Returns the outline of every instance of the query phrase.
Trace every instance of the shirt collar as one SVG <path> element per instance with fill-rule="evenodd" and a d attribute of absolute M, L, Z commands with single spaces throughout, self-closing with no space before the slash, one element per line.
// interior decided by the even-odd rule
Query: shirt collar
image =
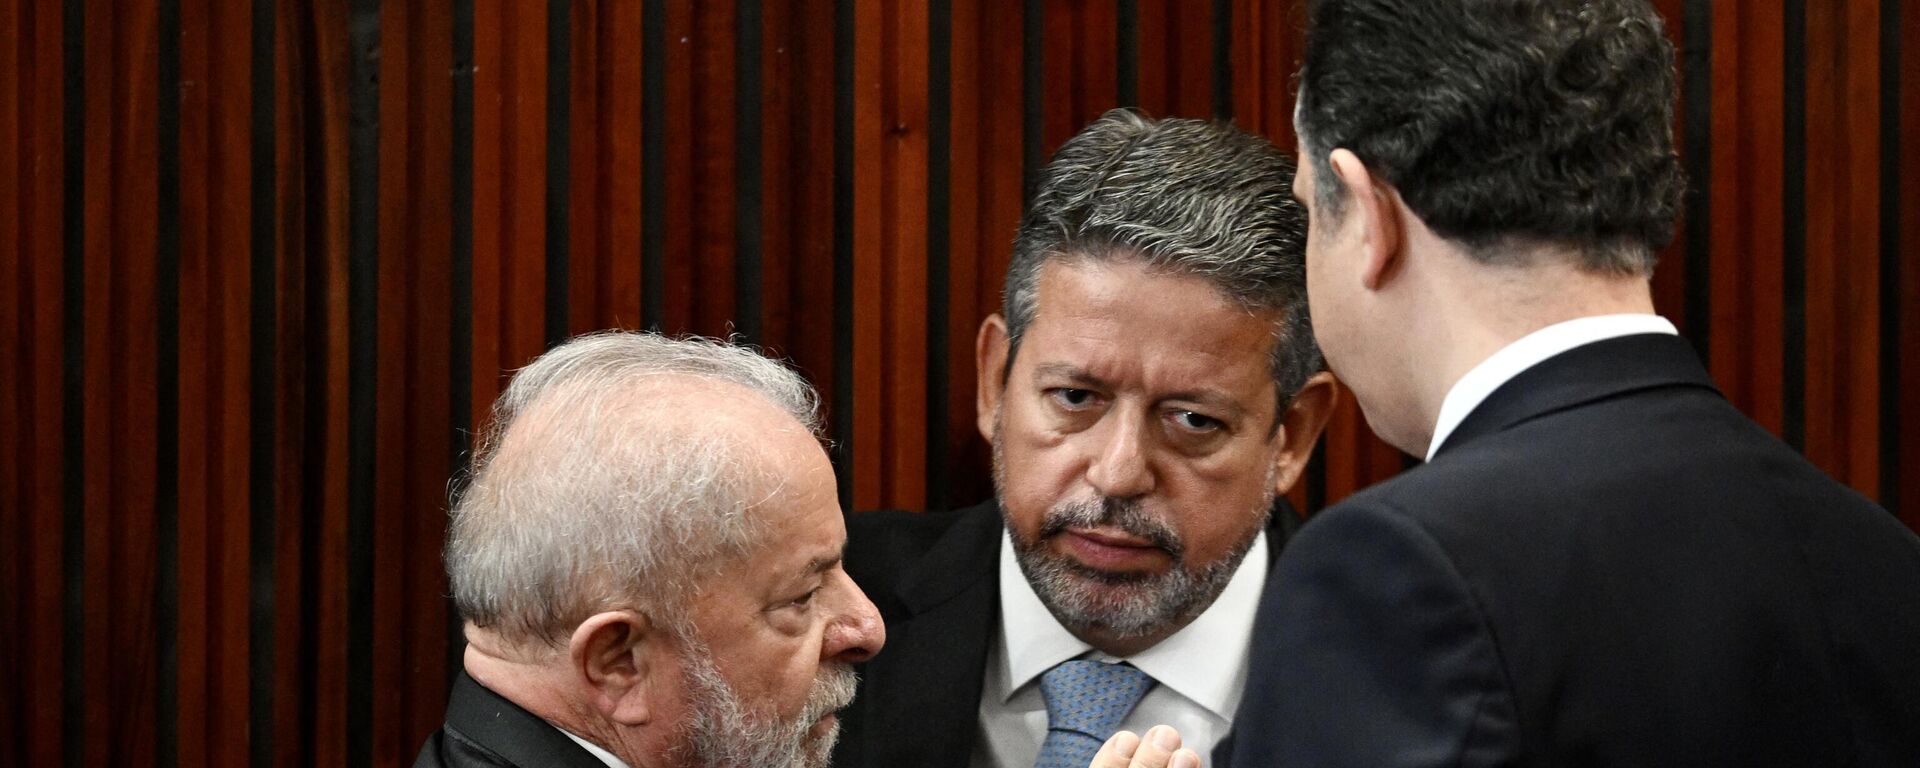
<path fill-rule="evenodd" d="M 1157 683 L 1195 702 L 1229 723 L 1241 696 L 1255 613 L 1268 571 L 1267 538 L 1264 530 L 1260 532 L 1236 572 L 1215 602 L 1184 628 L 1154 646 L 1130 657 L 1112 657 L 1098 652 L 1064 628 L 1041 601 L 1017 565 L 1010 536 L 1004 532 L 1000 556 L 1001 629 L 1006 661 L 1006 694 L 1008 698 L 1058 663 L 1084 656 L 1110 662 L 1125 661 L 1152 676 Z"/>
<path fill-rule="evenodd" d="M 1616 337 L 1650 333 L 1677 334 L 1677 330 L 1671 322 L 1657 315 L 1647 314 L 1616 314 L 1584 317 L 1561 322 L 1539 329 L 1507 345 L 1471 369 L 1454 384 L 1443 401 L 1425 459 L 1431 461 L 1444 442 L 1475 408 L 1502 385 L 1524 371 L 1554 356 L 1580 346 Z"/>

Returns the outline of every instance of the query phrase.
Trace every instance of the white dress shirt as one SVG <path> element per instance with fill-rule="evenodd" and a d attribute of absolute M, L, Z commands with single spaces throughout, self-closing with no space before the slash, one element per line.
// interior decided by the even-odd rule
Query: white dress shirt
<path fill-rule="evenodd" d="M 1032 768 L 1047 733 L 1047 712 L 1038 681 L 1043 673 L 1062 662 L 1082 657 L 1111 663 L 1125 661 L 1150 675 L 1156 682 L 1120 726 L 1139 734 L 1158 723 L 1177 727 L 1184 744 L 1205 755 L 1226 734 L 1241 697 L 1255 614 L 1268 570 L 1267 541 L 1262 530 L 1219 598 L 1186 627 L 1149 649 L 1127 658 L 1107 656 L 1074 636 L 1045 607 L 1017 565 L 1010 537 L 1003 533 L 999 573 L 1001 631 L 989 650 L 979 711 L 980 737 L 969 763 L 975 768 Z"/>
<path fill-rule="evenodd" d="M 1653 314 L 1617 314 L 1577 318 L 1541 328 L 1507 345 L 1471 369 L 1454 384 L 1443 401 L 1426 457 L 1430 462 L 1446 439 L 1476 407 L 1502 385 L 1526 370 L 1552 357 L 1580 346 L 1616 337 L 1650 333 L 1677 334 L 1677 330 L 1669 320 Z"/>
<path fill-rule="evenodd" d="M 607 750 L 580 737 L 563 728 L 555 727 L 558 730 L 604 763 L 610 768 L 630 768 L 626 763 Z"/>

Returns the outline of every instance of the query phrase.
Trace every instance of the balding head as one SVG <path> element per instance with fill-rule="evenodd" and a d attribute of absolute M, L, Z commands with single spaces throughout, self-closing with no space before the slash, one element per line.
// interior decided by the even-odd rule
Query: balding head
<path fill-rule="evenodd" d="M 642 608 L 659 620 L 675 616 L 678 602 L 714 567 L 745 555 L 757 537 L 756 501 L 767 498 L 784 479 L 769 476 L 761 452 L 775 449 L 772 436 L 784 434 L 811 444 L 817 423 L 813 393 L 793 371 L 750 351 L 704 340 L 674 340 L 647 334 L 613 333 L 581 337 L 554 349 L 518 373 L 498 402 L 469 484 L 455 505 L 446 556 L 456 602 L 464 617 L 508 646 L 558 646 L 584 617 L 613 607 Z"/>

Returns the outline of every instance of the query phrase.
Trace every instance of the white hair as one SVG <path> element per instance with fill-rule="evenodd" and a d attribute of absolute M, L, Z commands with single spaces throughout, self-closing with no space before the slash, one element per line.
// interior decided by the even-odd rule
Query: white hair
<path fill-rule="evenodd" d="M 639 609 L 675 627 L 679 602 L 713 568 L 749 551 L 759 527 L 749 511 L 767 485 L 752 451 L 734 432 L 711 429 L 697 396 L 710 393 L 705 385 L 738 386 L 760 396 L 818 436 L 817 396 L 796 372 L 749 349 L 700 337 L 672 338 L 642 332 L 606 332 L 569 339 L 519 371 L 494 404 L 491 425 L 479 446 L 468 483 L 453 504 L 445 557 L 455 602 L 464 618 L 510 642 L 555 644 L 590 614 L 622 606 Z"/>

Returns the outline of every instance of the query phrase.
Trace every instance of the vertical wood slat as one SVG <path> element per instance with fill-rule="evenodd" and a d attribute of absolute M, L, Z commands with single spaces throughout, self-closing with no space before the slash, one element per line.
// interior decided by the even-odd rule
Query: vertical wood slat
<path fill-rule="evenodd" d="M 761 220 L 763 281 L 762 341 L 770 352 L 793 362 L 825 399 L 834 387 L 833 182 L 834 94 L 833 0 L 764 3 L 762 42 L 763 119 L 759 137 L 762 147 L 762 197 Z"/>
<path fill-rule="evenodd" d="M 667 184 L 663 227 L 666 250 L 661 329 L 670 333 L 728 334 L 733 316 L 735 293 L 734 250 L 735 197 L 733 193 L 735 150 L 734 4 L 730 2 L 697 3 L 686 0 L 669 0 L 666 10 L 665 59 L 665 173 Z M 674 182 L 692 179 L 709 180 L 698 184 Z"/>
<path fill-rule="evenodd" d="M 20 44 L 9 49 L 0 81 L 6 97 L 0 112 L 0 202 L 0 248 L 7 250 L 0 262 L 0 280 L 9 283 L 14 300 L 0 306 L 0 322 L 12 331 L 0 355 L 15 373 L 1 389 L 0 410 L 9 414 L 5 440 L 11 443 L 11 486 L 0 486 L 6 497 L 6 579 L 15 595 L 7 604 L 16 612 L 5 617 L 10 628 L 6 674 L 14 683 L 4 718 L 8 735 L 0 757 L 19 765 L 55 765 L 62 758 L 63 673 L 73 654 L 63 643 L 63 457 L 66 453 L 61 419 L 72 393 L 62 393 L 63 320 L 68 309 L 63 300 L 65 201 L 71 199 L 65 172 L 65 109 L 63 9 L 43 2 L 0 3 L 0 22 Z"/>
<path fill-rule="evenodd" d="M 24 188 L 30 185 L 31 167 L 22 128 L 22 90 L 32 93 L 30 57 L 33 43 L 20 29 L 32 23 L 16 0 L 0 1 L 0 40 L 23 41 L 0 54 L 0 234 L 6 245 L 0 252 L 0 365 L 16 371 L 32 370 L 23 352 L 31 335 L 27 318 L 31 305 L 24 301 L 21 288 L 29 279 L 25 267 Z M 10 501 L 0 504 L 0 530 L 14 535 L 0 536 L 0 623 L 9 627 L 29 627 L 21 585 L 27 583 L 26 559 L 32 552 L 22 547 L 20 534 L 27 530 L 23 505 L 12 501 L 30 497 L 22 477 L 31 476 L 20 453 L 28 421 L 24 401 L 30 388 L 12 377 L 0 377 L 0 435 L 23 436 L 15 440 L 0 440 L 0 497 Z M 20 753 L 25 736 L 18 698 L 4 695 L 0 702 L 0 759 L 13 765 L 24 761 Z M 24 648 L 17 632 L 0 633 L 0 674 L 12 680 L 25 679 Z"/>
<path fill-rule="evenodd" d="M 1235 124 L 1247 131 L 1263 136 L 1286 152 L 1295 153 L 1292 111 L 1294 96 L 1292 78 L 1304 49 L 1304 11 L 1259 0 L 1235 0 L 1232 11 L 1233 111 Z"/>
<path fill-rule="evenodd" d="M 250 711 L 250 478 L 244 457 L 250 454 L 250 260 L 232 257 L 251 250 L 251 50 L 230 41 L 250 39 L 252 20 L 249 4 L 202 2 L 181 4 L 179 169 L 180 295 L 178 565 L 178 753 L 172 756 L 181 765 L 232 765 L 246 761 L 249 733 L 222 720 Z"/>
<path fill-rule="evenodd" d="M 475 4 L 473 282 L 473 388 L 471 424 L 484 429 L 487 409 L 504 384 L 503 373 L 527 364 L 544 348 L 546 200 L 547 16 L 543 3 Z"/>
<path fill-rule="evenodd" d="M 1783 333 L 1780 315 L 1784 292 L 1782 276 L 1784 261 L 1779 225 L 1787 214 L 1782 205 L 1785 95 L 1782 75 L 1785 19 L 1778 4 L 1742 5 L 1740 13 L 1715 12 L 1713 20 L 1712 134 L 1720 137 L 1708 186 L 1713 203 L 1709 232 L 1713 273 L 1709 368 L 1716 382 L 1736 406 L 1777 435 L 1783 427 L 1782 378 Z"/>
<path fill-rule="evenodd" d="M 349 508 L 349 253 L 350 81 L 353 72 L 348 10 L 344 4 L 322 4 L 302 9 L 282 38 L 296 48 L 289 52 L 289 76 L 280 105 L 300 139 L 288 165 L 298 166 L 303 184 L 289 183 L 283 234 L 284 265 L 299 273 L 290 292 L 301 300 L 282 315 L 293 327 L 288 335 L 305 343 L 288 348 L 288 364 L 301 372 L 299 403 L 288 408 L 288 417 L 301 420 L 298 470 L 300 515 L 293 542 L 301 564 L 303 645 L 302 664 L 312 672 L 302 682 L 311 759 L 315 764 L 348 765 L 351 733 L 348 695 L 354 684 L 349 674 L 348 528 Z"/>
<path fill-rule="evenodd" d="M 438 562 L 418 555 L 438 548 L 444 532 L 445 478 L 450 470 L 446 446 L 450 401 L 444 385 L 450 356 L 451 291 L 444 277 L 451 271 L 451 233 L 444 220 L 452 199 L 447 170 L 451 162 L 451 14 L 445 4 L 387 3 L 381 9 L 379 180 L 379 243 L 377 351 L 377 437 L 375 518 L 379 531 L 373 538 L 373 616 L 384 617 L 372 626 L 372 681 L 408 679 L 412 686 L 373 685 L 371 751 L 378 763 L 407 753 L 439 725 L 446 684 L 446 588 Z"/>
<path fill-rule="evenodd" d="M 1042 133 L 1045 151 L 1048 156 L 1073 134 L 1108 110 L 1119 106 L 1118 75 L 1118 8 L 1112 2 L 1050 3 L 1043 17 L 1045 42 L 1043 49 L 1044 91 Z"/>
<path fill-rule="evenodd" d="M 589 0 L 572 5 L 570 123 L 570 199 L 567 230 L 570 235 L 570 332 L 576 334 L 609 327 L 637 328 L 641 323 L 641 91 L 640 4 L 633 2 Z"/>
<path fill-rule="evenodd" d="M 1881 364 L 1895 369 L 1894 430 L 1894 462 L 1881 469 L 1895 473 L 1893 490 L 1900 502 L 1895 510 L 1910 528 L 1920 532 L 1920 398 L 1911 393 L 1920 391 L 1920 265 L 1912 255 L 1920 250 L 1920 143 L 1911 139 L 1920 135 L 1920 11 L 1911 3 L 1895 0 L 1889 4 L 1899 28 L 1891 35 L 1898 58 L 1889 69 L 1897 80 L 1898 114 L 1893 118 L 1897 137 L 1897 167 L 1891 169 L 1898 181 L 1882 186 L 1893 189 L 1898 195 L 1893 207 L 1897 212 L 1897 275 L 1881 277 L 1896 280 L 1891 292 L 1896 296 L 1897 311 L 1892 319 L 1894 348 L 1898 353 L 1897 359 L 1882 359 Z"/>
<path fill-rule="evenodd" d="M 856 145 L 874 148 L 855 159 L 853 208 L 854 330 L 854 505 L 859 508 L 924 506 L 925 498 L 925 339 L 927 152 L 927 7 L 924 0 L 887 0 L 857 4 L 854 52 L 854 133 Z"/>
<path fill-rule="evenodd" d="M 951 127 L 950 131 L 948 316 L 929 320 L 947 323 L 948 348 L 928 352 L 947 355 L 947 482 L 949 498 L 929 500 L 936 505 L 962 506 L 987 498 L 992 491 L 989 450 L 976 427 L 976 394 L 975 341 L 980 322 L 1001 309 L 1001 293 L 1013 235 L 1021 215 L 1023 174 L 1021 118 L 1022 61 L 1018 47 L 1004 44 L 1006 30 L 1021 29 L 1023 8 L 1019 0 L 995 0 L 991 2 L 954 4 L 951 22 Z"/>
<path fill-rule="evenodd" d="M 86 185 L 97 193 L 88 195 L 86 251 L 84 351 L 93 366 L 84 386 L 86 531 L 83 556 L 87 658 L 84 677 L 89 690 L 116 690 L 126 697 L 117 703 L 98 696 L 86 699 L 84 727 L 88 733 L 117 732 L 119 739 L 87 741 L 80 749 L 89 762 L 150 766 L 155 760 L 155 642 L 152 595 L 154 572 L 156 418 L 154 382 L 157 375 L 155 277 L 157 170 L 157 5 L 153 2 L 114 4 L 95 2 L 86 7 L 88 59 Z"/>
<path fill-rule="evenodd" d="M 1140 106 L 1152 117 L 1174 116 L 1204 119 L 1214 116 L 1213 91 L 1213 3 L 1190 2 L 1186 0 L 1139 0 L 1141 40 L 1140 45 Z"/>
<path fill-rule="evenodd" d="M 1878 492 L 1879 338 L 1879 259 L 1868 256 L 1879 250 L 1879 34 L 1879 3 L 1875 0 L 1807 4 L 1807 49 L 1824 53 L 1807 57 L 1806 211 L 1787 214 L 1805 217 L 1807 234 L 1805 396 L 1805 452 L 1812 461 L 1835 478 L 1870 496 Z"/>

